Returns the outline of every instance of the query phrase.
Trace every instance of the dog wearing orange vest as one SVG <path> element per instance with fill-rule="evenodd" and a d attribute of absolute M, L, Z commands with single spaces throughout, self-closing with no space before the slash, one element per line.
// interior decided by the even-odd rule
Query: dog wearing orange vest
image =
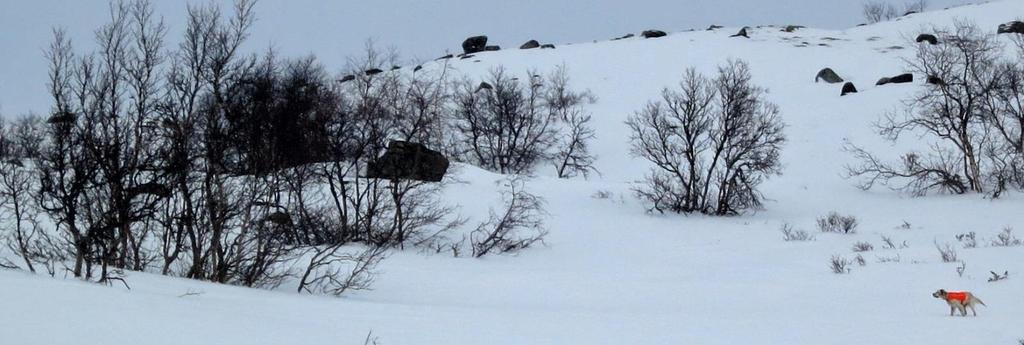
<path fill-rule="evenodd" d="M 972 293 L 964 291 L 951 291 L 947 292 L 943 288 L 931 294 L 934 298 L 944 299 L 950 307 L 950 316 L 954 316 L 954 311 L 959 310 L 962 316 L 966 316 L 966 310 L 970 308 L 974 316 L 977 316 L 975 305 L 980 304 L 986 306 L 983 301 L 973 295 Z"/>

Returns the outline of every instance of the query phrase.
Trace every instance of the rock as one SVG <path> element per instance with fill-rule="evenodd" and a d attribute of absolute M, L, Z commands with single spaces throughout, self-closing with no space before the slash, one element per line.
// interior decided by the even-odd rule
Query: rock
<path fill-rule="evenodd" d="M 781 31 L 790 33 L 795 32 L 797 29 L 801 29 L 805 27 L 804 26 L 796 25 L 788 25 L 781 30 Z"/>
<path fill-rule="evenodd" d="M 830 68 L 825 68 L 820 70 L 816 76 L 815 81 L 823 80 L 828 83 L 839 83 L 845 81 L 839 75 Z"/>
<path fill-rule="evenodd" d="M 343 76 L 339 81 L 341 83 L 342 83 L 354 80 L 356 76 L 352 75 L 345 75 L 347 76 Z"/>
<path fill-rule="evenodd" d="M 656 30 L 647 30 L 642 32 L 642 37 L 647 38 L 656 38 L 663 37 L 667 35 L 664 31 Z"/>
<path fill-rule="evenodd" d="M 395 65 L 397 66 L 392 66 L 391 70 L 393 71 L 396 70 L 403 68 L 400 66 Z"/>
<path fill-rule="evenodd" d="M 711 31 L 723 28 L 723 26 L 715 25 L 710 25 L 706 31 Z"/>
<path fill-rule="evenodd" d="M 946 84 L 944 80 L 936 76 L 928 76 L 927 79 L 927 84 L 941 85 L 939 86 L 946 85 Z"/>
<path fill-rule="evenodd" d="M 856 93 L 858 92 L 855 86 L 852 82 L 847 82 L 842 86 L 841 96 L 844 96 L 851 93 Z"/>
<path fill-rule="evenodd" d="M 878 86 L 884 85 L 890 83 L 890 78 L 886 77 L 883 77 L 877 81 L 875 85 Z"/>
<path fill-rule="evenodd" d="M 907 73 L 899 75 L 890 78 L 888 82 L 896 84 L 901 83 L 908 83 L 913 82 L 913 74 Z"/>
<path fill-rule="evenodd" d="M 373 75 L 378 74 L 383 72 L 381 69 L 377 68 L 371 68 L 373 69 L 366 70 L 364 73 L 367 75 Z"/>
<path fill-rule="evenodd" d="M 520 49 L 532 49 L 540 47 L 540 43 L 538 41 L 534 40 L 530 40 L 520 46 Z"/>
<path fill-rule="evenodd" d="M 466 54 L 461 56 L 460 55 L 460 59 L 463 59 L 461 60 L 472 58 L 476 56 L 471 54 Z"/>
<path fill-rule="evenodd" d="M 492 90 L 493 88 L 494 87 L 490 84 L 486 82 L 481 82 L 476 91 L 475 89 L 475 92 L 477 92 L 481 90 Z"/>
<path fill-rule="evenodd" d="M 611 40 L 620 40 L 634 37 L 635 35 L 631 33 L 630 33 L 623 36 L 614 38 Z"/>
<path fill-rule="evenodd" d="M 450 163 L 441 153 L 428 149 L 422 144 L 404 141 L 391 141 L 384 155 L 368 164 L 366 177 L 371 178 L 402 179 L 407 179 L 431 182 L 440 182 L 446 173 Z"/>
<path fill-rule="evenodd" d="M 544 44 L 539 48 L 544 49 L 555 49 L 555 45 L 551 44 Z"/>
<path fill-rule="evenodd" d="M 413 70 L 413 72 L 416 72 L 422 69 L 422 65 L 417 65 Z"/>
<path fill-rule="evenodd" d="M 475 36 L 467 38 L 462 44 L 463 49 L 465 54 L 476 53 L 484 50 L 487 43 L 488 37 L 483 35 L 479 36 Z"/>
<path fill-rule="evenodd" d="M 494 45 L 490 46 L 486 46 L 484 47 L 484 51 L 498 51 L 500 50 L 500 46 Z"/>
<path fill-rule="evenodd" d="M 905 12 L 906 13 L 902 16 L 907 16 L 918 13 L 917 11 L 912 10 Z"/>
<path fill-rule="evenodd" d="M 449 59 L 453 57 L 453 55 L 452 54 L 449 54 L 445 55 L 436 59 L 435 58 L 435 62 L 437 60 Z"/>
<path fill-rule="evenodd" d="M 740 37 L 749 38 L 747 31 L 747 27 L 744 27 L 736 34 L 729 36 L 732 37 Z"/>
<path fill-rule="evenodd" d="M 929 34 L 920 34 L 916 39 L 917 44 L 918 43 L 923 42 L 928 42 L 929 44 L 934 45 L 938 43 L 936 36 Z"/>
<path fill-rule="evenodd" d="M 998 26 L 997 34 L 1009 33 L 1024 34 L 1024 22 L 1018 21 L 1013 21 L 1006 23 Z"/>
<path fill-rule="evenodd" d="M 164 185 L 159 183 L 145 183 L 126 189 L 130 199 L 134 199 L 136 196 L 145 195 L 150 195 L 165 198 L 171 196 L 171 189 Z"/>
<path fill-rule="evenodd" d="M 276 211 L 267 215 L 263 220 L 274 223 L 278 225 L 287 226 L 293 225 L 292 218 L 288 213 L 280 211 Z"/>

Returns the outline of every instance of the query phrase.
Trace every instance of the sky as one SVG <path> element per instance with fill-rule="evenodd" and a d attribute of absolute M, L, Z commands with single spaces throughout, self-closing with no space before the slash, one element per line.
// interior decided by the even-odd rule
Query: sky
<path fill-rule="evenodd" d="M 513 49 L 529 39 L 558 44 L 602 40 L 648 29 L 659 29 L 669 32 L 706 27 L 712 24 L 735 26 L 776 24 L 781 25 L 795 24 L 828 29 L 844 29 L 862 22 L 859 0 L 598 0 L 594 1 L 508 0 L 363 0 L 359 1 L 301 0 L 259 0 L 256 9 L 258 19 L 246 48 L 252 52 L 272 47 L 284 56 L 315 55 L 331 69 L 341 69 L 348 58 L 359 55 L 370 38 L 378 48 L 394 48 L 408 61 L 429 60 L 450 52 L 459 52 L 462 39 L 475 35 L 488 35 L 491 43 Z M 0 115 L 9 117 L 30 112 L 47 113 L 50 102 L 45 92 L 46 63 L 42 55 L 55 26 L 68 30 L 79 52 L 93 50 L 93 30 L 103 24 L 108 17 L 108 0 L 0 0 Z M 174 43 L 181 32 L 186 1 L 163 0 L 154 2 L 158 13 L 163 16 L 169 28 L 168 42 Z M 929 0 L 929 8 L 937 9 L 965 2 L 961 0 Z M 902 7 L 905 0 L 881 0 Z M 208 0 L 227 5 L 230 0 Z"/>

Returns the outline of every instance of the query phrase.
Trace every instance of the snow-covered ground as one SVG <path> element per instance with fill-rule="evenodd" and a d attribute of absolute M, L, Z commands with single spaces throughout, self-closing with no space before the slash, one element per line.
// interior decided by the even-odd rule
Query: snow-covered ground
<path fill-rule="evenodd" d="M 546 70 L 565 64 L 576 87 L 590 89 L 600 100 L 592 107 L 598 138 L 594 145 L 602 175 L 588 180 L 558 180 L 542 169 L 527 187 L 547 200 L 550 233 L 546 245 L 514 255 L 474 259 L 400 251 L 384 261 L 374 288 L 337 298 L 241 288 L 140 273 L 128 274 L 131 290 L 0 270 L 0 344 L 360 344 L 370 330 L 385 344 L 1016 344 L 1024 335 L 1024 247 L 991 247 L 987 244 L 1005 227 L 1015 227 L 1024 238 L 1024 194 L 1012 194 L 993 201 L 978 195 L 912 198 L 881 188 L 865 192 L 841 175 L 852 158 L 841 150 L 844 138 L 891 158 L 900 150 L 878 137 L 871 124 L 923 83 L 872 86 L 878 78 L 902 73 L 916 34 L 933 26 L 949 26 L 955 18 L 972 20 L 988 32 L 1022 12 L 1024 1 L 1009 0 L 912 15 L 896 21 L 839 31 L 808 29 L 787 33 L 768 27 L 751 30 L 751 39 L 729 38 L 738 28 L 678 33 L 657 39 L 631 39 L 559 46 L 556 50 L 512 50 L 479 54 L 476 59 L 452 60 L 454 69 L 476 76 L 499 64 L 511 71 Z M 762 212 L 733 218 L 648 214 L 629 189 L 646 172 L 646 165 L 630 156 L 625 119 L 667 86 L 674 86 L 687 66 L 708 73 L 731 57 L 749 61 L 756 83 L 770 89 L 769 99 L 780 106 L 789 140 L 783 151 L 784 175 L 770 179 L 762 189 L 771 200 Z M 468 166 L 459 166 L 457 177 L 465 182 L 447 186 L 445 200 L 469 216 L 485 214 L 488 206 L 497 203 L 500 176 Z M 946 305 L 929 294 L 939 288 L 972 291 L 989 305 L 978 309 L 979 317 L 949 317 Z M 832 211 L 856 216 L 861 223 L 854 235 L 816 233 L 815 219 Z M 862 253 L 867 265 L 854 265 L 850 274 L 834 275 L 826 265 L 833 254 L 853 259 L 852 245 L 859 241 L 871 242 L 875 250 Z M 857 86 L 861 93 L 839 97 L 839 84 L 813 83 L 816 71 L 829 66 Z M 779 229 L 784 222 L 816 234 L 815 242 L 783 242 Z M 935 245 L 953 244 L 967 267 L 961 277 L 954 263 L 942 263 Z M 953 236 L 976 231 L 979 248 L 963 249 Z M 989 271 L 1010 271 L 1010 279 L 989 284 Z M 882 235 L 909 247 L 883 250 Z M 897 146 L 921 146 L 919 137 Z"/>

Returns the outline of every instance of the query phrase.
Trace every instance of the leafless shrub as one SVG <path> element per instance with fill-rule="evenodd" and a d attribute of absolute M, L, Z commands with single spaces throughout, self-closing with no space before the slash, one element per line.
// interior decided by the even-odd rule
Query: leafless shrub
<path fill-rule="evenodd" d="M 876 257 L 876 261 L 879 263 L 898 263 L 902 260 L 899 254 L 895 254 L 897 255 L 889 256 L 880 256 Z"/>
<path fill-rule="evenodd" d="M 904 230 L 909 230 L 913 227 L 912 226 L 909 222 L 905 221 L 903 221 L 901 225 L 897 228 Z"/>
<path fill-rule="evenodd" d="M 1017 246 L 1021 245 L 1021 240 L 1015 237 L 1012 232 L 1013 229 L 1009 227 L 1005 227 L 1002 232 L 998 234 L 996 239 L 992 240 L 990 245 L 994 247 L 1004 247 Z"/>
<path fill-rule="evenodd" d="M 651 205 L 650 211 L 684 213 L 693 212 L 716 215 L 735 215 L 745 211 L 762 207 L 763 195 L 756 189 L 766 179 L 781 172 L 779 154 L 785 141 L 784 128 L 777 106 L 765 100 L 766 90 L 752 84 L 749 66 L 744 61 L 732 61 L 719 67 L 717 76 L 713 80 L 701 75 L 693 68 L 687 70 L 678 90 L 663 89 L 660 101 L 651 102 L 627 120 L 631 133 L 632 155 L 646 159 L 655 166 L 646 178 L 635 190 L 638 196 Z"/>
<path fill-rule="evenodd" d="M 890 237 L 883 235 L 881 235 L 883 243 L 884 243 L 883 248 L 886 249 L 901 249 L 908 248 L 909 246 L 907 242 L 908 241 L 903 241 L 897 248 L 897 246 L 894 241 Z"/>
<path fill-rule="evenodd" d="M 594 98 L 587 92 L 575 92 L 568 87 L 568 77 L 563 67 L 546 78 L 533 71 L 529 71 L 525 82 L 505 71 L 503 67 L 498 67 L 482 82 L 467 79 L 456 85 L 454 92 L 453 126 L 458 134 L 454 139 L 456 156 L 460 159 L 486 169 L 506 174 L 531 173 L 536 164 L 553 158 L 560 177 L 569 177 L 577 174 L 586 175 L 593 171 L 593 155 L 589 152 L 588 142 L 594 138 L 594 131 L 589 127 L 590 117 L 582 107 Z M 561 128 L 563 123 L 567 125 L 566 129 Z M 558 152 L 551 152 L 553 147 Z"/>
<path fill-rule="evenodd" d="M 841 215 L 836 212 L 832 212 L 827 215 L 817 219 L 817 225 L 820 232 L 831 233 L 852 234 L 856 233 L 856 229 L 858 222 L 854 216 L 848 215 Z"/>
<path fill-rule="evenodd" d="M 989 271 L 992 276 L 988 278 L 988 282 L 996 282 L 1002 280 L 1008 279 L 1008 271 L 1003 271 L 1005 272 L 1001 275 L 993 271 Z"/>
<path fill-rule="evenodd" d="M 1005 189 L 1024 187 L 1024 147 L 1021 143 L 1021 131 L 1024 127 L 1024 107 L 1019 100 L 1024 93 L 1024 70 L 1019 59 L 1004 61 L 1004 51 L 993 35 L 982 30 L 972 23 L 956 21 L 951 29 L 936 29 L 937 35 L 948 38 L 940 45 L 918 45 L 915 56 L 907 61 L 910 70 L 929 79 L 929 85 L 905 101 L 903 110 L 888 114 L 878 124 L 879 132 L 888 140 L 895 142 L 903 135 L 911 134 L 926 137 L 933 143 L 925 151 L 904 153 L 897 164 L 888 162 L 848 142 L 845 149 L 860 161 L 858 165 L 846 167 L 848 176 L 863 178 L 858 187 L 868 189 L 877 184 L 885 185 L 895 190 L 917 196 L 933 192 L 960 194 L 967 193 L 986 193 L 997 198 Z"/>
<path fill-rule="evenodd" d="M 544 203 L 543 199 L 524 190 L 524 182 L 515 178 L 504 181 L 508 190 L 503 193 L 505 204 L 500 214 L 491 210 L 489 218 L 485 221 L 480 223 L 470 236 L 473 256 L 477 258 L 493 253 L 508 253 L 527 248 L 537 243 L 542 243 L 547 231 L 544 225 L 545 212 L 543 207 Z"/>
<path fill-rule="evenodd" d="M 860 254 L 858 254 L 854 259 L 855 262 L 860 266 L 866 266 L 866 261 L 862 255 Z"/>
<path fill-rule="evenodd" d="M 606 190 L 600 190 L 596 192 L 591 196 L 591 197 L 595 199 L 603 199 L 601 200 L 609 199 L 613 196 L 613 192 Z"/>
<path fill-rule="evenodd" d="M 864 252 L 871 251 L 874 249 L 873 245 L 867 242 L 860 241 L 862 242 L 856 242 L 853 246 L 853 251 L 856 252 Z"/>
<path fill-rule="evenodd" d="M 972 231 L 967 233 L 958 234 L 954 237 L 963 245 L 963 248 L 968 249 L 977 247 L 976 233 Z"/>
<path fill-rule="evenodd" d="M 955 248 L 951 245 L 947 243 L 942 246 L 940 246 L 936 241 L 935 246 L 938 251 L 940 255 L 941 260 L 946 263 L 953 262 L 958 262 L 957 252 Z"/>
<path fill-rule="evenodd" d="M 892 19 L 898 16 L 896 8 L 891 4 L 880 1 L 869 1 L 862 4 L 862 14 L 868 23 L 877 23 L 886 20 Z"/>
<path fill-rule="evenodd" d="M 356 253 L 352 252 L 352 248 L 341 245 L 310 247 L 306 254 L 310 258 L 303 273 L 300 278 L 297 292 L 318 293 L 339 296 L 348 291 L 363 290 L 369 289 L 376 276 L 375 268 L 387 255 L 386 249 L 379 247 L 370 247 Z"/>
<path fill-rule="evenodd" d="M 927 9 L 928 5 L 928 0 L 913 0 L 905 3 L 904 8 L 904 13 L 919 13 L 923 12 Z"/>
<path fill-rule="evenodd" d="M 956 268 L 956 271 L 959 277 L 963 277 L 963 275 L 966 271 L 966 261 L 961 261 L 960 265 Z"/>
<path fill-rule="evenodd" d="M 841 256 L 837 255 L 833 255 L 829 261 L 829 267 L 833 273 L 838 274 L 846 274 L 850 272 L 852 268 L 848 267 L 853 263 L 851 261 Z"/>
<path fill-rule="evenodd" d="M 784 224 L 780 227 L 780 231 L 783 235 L 783 239 L 788 242 L 795 241 L 814 241 L 815 237 L 811 234 L 804 230 L 795 230 L 793 226 L 787 223 L 788 224 Z"/>

